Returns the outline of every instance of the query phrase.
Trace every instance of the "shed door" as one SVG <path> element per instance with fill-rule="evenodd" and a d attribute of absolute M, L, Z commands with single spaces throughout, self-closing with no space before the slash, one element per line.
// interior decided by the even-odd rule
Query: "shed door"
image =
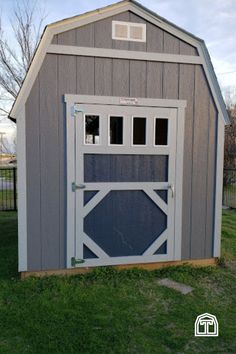
<path fill-rule="evenodd" d="M 75 259 L 85 261 L 81 266 L 90 266 L 173 260 L 174 231 L 174 211 L 176 128 L 177 110 L 173 108 L 133 107 L 108 105 L 80 105 L 81 113 L 76 117 L 75 148 L 75 191 L 76 197 L 75 220 Z"/>

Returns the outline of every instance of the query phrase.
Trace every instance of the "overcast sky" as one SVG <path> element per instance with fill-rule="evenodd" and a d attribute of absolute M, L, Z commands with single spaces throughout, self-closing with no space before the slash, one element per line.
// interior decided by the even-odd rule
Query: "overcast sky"
<path fill-rule="evenodd" d="M 229 86 L 236 86 L 236 0 L 140 0 L 141 4 L 184 29 L 205 40 L 207 46 L 211 56 L 219 82 L 222 87 Z M 59 0 L 38 0 L 39 6 L 43 9 L 47 16 L 45 22 L 45 24 L 88 11 L 117 2 L 110 0 L 69 0 L 65 1 Z M 16 3 L 16 0 L 0 0 L 0 9 L 6 34 L 10 35 L 10 20 L 12 15 L 12 11 Z M 30 2 L 35 0 L 27 0 Z"/>

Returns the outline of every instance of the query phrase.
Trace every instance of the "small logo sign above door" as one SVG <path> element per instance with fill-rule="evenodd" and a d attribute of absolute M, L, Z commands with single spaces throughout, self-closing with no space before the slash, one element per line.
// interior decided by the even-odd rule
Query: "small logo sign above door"
<path fill-rule="evenodd" d="M 137 98 L 121 97 L 120 100 L 120 104 L 129 105 L 136 105 L 138 104 L 138 100 Z"/>

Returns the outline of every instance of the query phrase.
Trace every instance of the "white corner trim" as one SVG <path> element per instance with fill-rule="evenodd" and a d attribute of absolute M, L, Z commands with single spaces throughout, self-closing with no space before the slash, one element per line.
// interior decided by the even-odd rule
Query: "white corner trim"
<path fill-rule="evenodd" d="M 214 244 L 213 257 L 220 257 L 221 251 L 221 233 L 222 211 L 222 203 L 223 181 L 223 175 L 224 153 L 224 133 L 225 127 L 222 120 L 218 115 L 217 141 L 217 148 L 216 171 L 216 178 L 215 201 L 215 214 L 214 237 Z"/>
<path fill-rule="evenodd" d="M 19 272 L 27 271 L 27 199 L 26 176 L 26 150 L 25 127 L 25 106 L 20 113 L 17 122 L 17 178 L 18 200 L 18 268 Z"/>
<path fill-rule="evenodd" d="M 216 92 L 213 82 L 214 82 L 211 76 L 210 71 L 206 63 L 206 59 L 204 58 L 204 54 L 201 45 L 198 45 L 198 51 L 201 58 L 203 58 L 203 70 L 206 76 L 207 81 L 209 85 L 215 103 L 218 111 L 219 112 L 219 116 L 222 120 L 226 126 L 227 123 L 224 118 L 222 112 L 221 114 L 222 110 L 218 99 Z"/>
<path fill-rule="evenodd" d="M 115 58 L 135 60 L 141 60 L 163 62 L 183 63 L 196 64 L 203 64 L 202 58 L 198 56 L 184 55 L 176 54 L 160 53 L 156 53 L 137 51 L 122 50 L 112 49 L 94 48 L 90 47 L 83 47 L 63 45 L 51 44 L 48 48 L 47 53 L 52 54 L 74 55 L 79 56 L 90 56 L 94 57 Z"/>

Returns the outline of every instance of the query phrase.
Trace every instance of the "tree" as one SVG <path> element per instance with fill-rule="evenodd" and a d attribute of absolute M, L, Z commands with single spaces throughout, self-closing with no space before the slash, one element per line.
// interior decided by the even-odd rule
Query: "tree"
<path fill-rule="evenodd" d="M 40 38 L 43 22 L 45 18 L 41 10 L 37 8 L 37 3 L 27 0 L 16 4 L 11 23 L 12 32 L 14 40 L 14 43 L 9 43 L 5 34 L 4 31 L 1 18 L 0 19 L 0 118 L 8 116 L 9 111 L 11 104 L 16 98 L 36 49 Z"/>
<path fill-rule="evenodd" d="M 236 88 L 231 87 L 224 91 L 224 95 L 226 103 L 226 107 L 229 115 L 231 124 L 225 127 L 225 134 L 224 157 L 224 166 L 225 170 L 224 175 L 224 185 L 231 184 L 233 181 L 235 184 L 235 173 L 228 170 L 232 170 L 236 169 Z"/>

